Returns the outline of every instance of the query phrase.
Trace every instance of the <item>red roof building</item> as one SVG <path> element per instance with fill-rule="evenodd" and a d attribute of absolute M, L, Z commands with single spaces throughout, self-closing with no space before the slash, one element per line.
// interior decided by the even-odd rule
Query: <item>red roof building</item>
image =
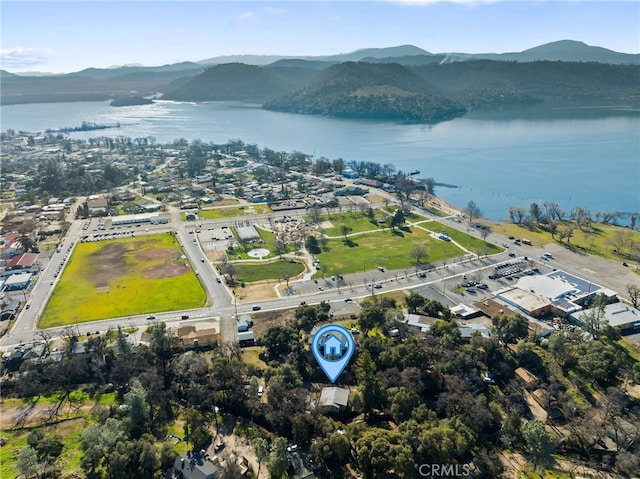
<path fill-rule="evenodd" d="M 38 253 L 24 253 L 14 257 L 9 261 L 5 267 L 5 271 L 6 270 L 27 269 L 32 268 L 38 257 Z"/>

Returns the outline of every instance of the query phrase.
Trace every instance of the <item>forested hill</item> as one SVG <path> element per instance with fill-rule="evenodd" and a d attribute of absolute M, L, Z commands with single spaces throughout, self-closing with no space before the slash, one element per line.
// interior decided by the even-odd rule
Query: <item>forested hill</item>
<path fill-rule="evenodd" d="M 508 104 L 515 106 L 519 104 L 549 102 L 549 103 L 579 106 L 614 105 L 640 106 L 640 65 L 618 65 L 595 63 L 545 61 L 525 63 L 493 61 L 489 59 L 438 65 L 431 64 L 414 67 L 413 71 L 422 78 L 446 92 L 469 108 L 480 106 L 488 107 Z"/>
<path fill-rule="evenodd" d="M 172 90 L 172 84 L 168 88 L 168 92 L 161 98 L 170 100 L 185 101 L 250 101 L 263 102 L 287 94 L 292 90 L 299 87 L 316 73 L 313 69 L 294 67 L 263 67 L 238 63 L 229 63 L 208 68 L 205 72 L 186 81 L 181 81 L 181 85 Z"/>
<path fill-rule="evenodd" d="M 538 61 L 525 63 L 488 60 L 476 60 L 448 63 L 399 64 L 383 60 L 377 63 L 290 60 L 262 66 L 234 63 L 211 66 L 201 73 L 190 64 L 170 69 L 163 68 L 150 71 L 125 69 L 108 72 L 88 70 L 74 74 L 45 77 L 22 77 L 1 71 L 2 86 L 1 95 L 2 104 L 38 102 L 104 100 L 128 96 L 132 92 L 141 97 L 163 92 L 165 99 L 181 101 L 241 101 L 258 103 L 271 110 L 346 118 L 365 118 L 428 123 L 454 118 L 476 109 L 490 110 L 507 108 L 517 111 L 534 104 L 545 104 L 578 107 L 625 106 L 630 111 L 640 107 L 640 64 L 610 64 L 591 62 Z"/>
<path fill-rule="evenodd" d="M 451 100 L 438 89 L 431 85 L 407 67 L 397 64 L 381 64 L 346 62 L 328 68 L 320 72 L 308 86 L 282 98 L 268 102 L 264 107 L 271 110 L 336 117 L 370 118 L 425 122 L 436 122 L 462 116 L 466 111 L 463 105 Z"/>

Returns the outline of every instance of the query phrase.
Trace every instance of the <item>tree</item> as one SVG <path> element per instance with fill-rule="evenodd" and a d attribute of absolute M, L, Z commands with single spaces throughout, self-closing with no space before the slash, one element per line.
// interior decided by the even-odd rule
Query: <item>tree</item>
<path fill-rule="evenodd" d="M 361 437 L 357 439 L 355 447 L 358 463 L 365 479 L 380 477 L 397 477 L 401 478 L 414 477 L 416 466 L 411 446 L 399 432 L 378 428 L 371 428 L 363 433 Z"/>
<path fill-rule="evenodd" d="M 435 193 L 436 180 L 434 178 L 430 177 L 425 179 L 424 183 L 426 187 L 428 194 L 432 195 L 436 194 Z"/>
<path fill-rule="evenodd" d="M 33 477 L 40 478 L 43 467 L 38 457 L 37 451 L 31 446 L 28 445 L 20 448 L 16 460 L 16 465 L 21 475 L 28 479 Z"/>
<path fill-rule="evenodd" d="M 413 314 L 417 312 L 419 308 L 422 308 L 425 304 L 425 298 L 417 292 L 412 291 L 405 299 L 405 303 L 408 309 L 408 312 Z"/>
<path fill-rule="evenodd" d="M 22 249 L 26 252 L 38 252 L 38 248 L 36 242 L 32 238 L 27 235 L 23 234 L 15 240 L 20 244 Z"/>
<path fill-rule="evenodd" d="M 599 338 L 601 329 L 605 327 L 607 323 L 605 312 L 605 308 L 607 301 L 605 294 L 597 294 L 592 305 L 592 307 L 585 311 L 581 317 L 581 321 L 585 324 L 586 328 L 592 335 L 595 339 Z"/>
<path fill-rule="evenodd" d="M 41 429 L 36 429 L 27 436 L 27 444 L 33 448 L 37 453 L 39 459 L 54 459 L 60 456 L 64 447 L 64 446 L 59 436 L 49 435 L 45 435 Z"/>
<path fill-rule="evenodd" d="M 584 344 L 580 349 L 580 354 L 578 357 L 578 365 L 582 369 L 585 379 L 592 384 L 596 383 L 603 387 L 608 386 L 616 382 L 620 366 L 620 362 L 615 348 L 609 344 L 605 344 L 600 341 L 592 340 Z"/>
<path fill-rule="evenodd" d="M 512 316 L 500 315 L 493 316 L 491 319 L 493 329 L 500 340 L 505 344 L 517 342 L 518 339 L 525 338 L 528 334 L 528 320 L 520 314 L 516 314 Z"/>
<path fill-rule="evenodd" d="M 344 242 L 348 241 L 347 235 L 348 237 L 348 235 L 352 230 L 353 229 L 345 225 L 342 225 L 340 228 L 341 235 L 344 237 Z"/>
<path fill-rule="evenodd" d="M 263 438 L 259 437 L 259 438 L 254 439 L 253 444 L 254 451 L 258 462 L 258 469 L 256 477 L 260 478 L 260 472 L 262 463 L 266 461 L 269 457 L 269 448 L 267 440 Z"/>
<path fill-rule="evenodd" d="M 283 437 L 277 437 L 273 442 L 273 446 L 270 455 L 269 454 L 268 468 L 271 478 L 276 479 L 280 479 L 283 474 L 287 469 L 287 460 L 288 456 L 287 451 L 287 440 Z"/>
<path fill-rule="evenodd" d="M 306 237 L 305 246 L 308 252 L 313 255 L 319 254 L 321 251 L 316 237 L 312 235 L 310 235 Z"/>
<path fill-rule="evenodd" d="M 640 309 L 640 287 L 636 285 L 632 284 L 628 284 L 630 285 L 627 285 L 627 292 L 629 296 L 629 298 L 634 308 L 639 309 Z"/>
<path fill-rule="evenodd" d="M 417 245 L 410 250 L 409 254 L 411 258 L 415 261 L 416 266 L 419 266 L 428 256 L 428 254 L 426 250 L 423 246 Z"/>
<path fill-rule="evenodd" d="M 570 243 L 570 239 L 573 237 L 575 228 L 571 225 L 568 225 L 561 231 L 559 237 L 559 241 L 562 242 L 564 238 L 565 239 L 566 239 L 568 244 Z"/>
<path fill-rule="evenodd" d="M 83 452 L 83 456 L 81 460 L 81 466 L 88 476 L 93 476 L 96 470 L 104 465 L 108 474 L 114 465 L 110 458 L 116 447 L 117 443 L 125 437 L 121 421 L 114 418 L 109 418 L 102 424 L 93 424 L 87 427 L 81 434 L 81 445 Z"/>
<path fill-rule="evenodd" d="M 538 204 L 536 203 L 531 203 L 529 210 L 529 214 L 533 222 L 534 220 L 536 224 L 539 224 L 542 216 L 542 212 Z"/>
<path fill-rule="evenodd" d="M 546 430 L 543 422 L 537 419 L 522 424 L 521 431 L 530 453 L 536 458 L 536 462 L 540 460 L 545 461 L 549 459 L 554 450 L 554 442 L 553 438 Z"/>
<path fill-rule="evenodd" d="M 131 437 L 135 439 L 139 438 L 147 430 L 148 412 L 148 406 L 146 398 L 147 394 L 146 391 L 138 379 L 133 379 L 130 391 L 124 395 L 124 402 L 128 407 L 128 411 L 131 422 Z"/>
<path fill-rule="evenodd" d="M 359 388 L 360 397 L 365 414 L 369 415 L 375 408 L 381 408 L 386 400 L 384 391 L 376 375 L 376 366 L 368 350 L 364 350 L 359 356 L 355 366 L 356 373 L 356 377 Z"/>
<path fill-rule="evenodd" d="M 403 212 L 401 208 L 398 208 L 394 213 L 390 221 L 390 225 L 392 229 L 393 230 L 405 222 L 405 217 Z"/>
<path fill-rule="evenodd" d="M 194 450 L 206 449 L 207 446 L 211 443 L 212 435 L 209 431 L 208 428 L 209 423 L 203 414 L 195 408 L 189 408 L 185 411 L 184 418 L 184 426 L 185 440 L 191 444 Z"/>
<path fill-rule="evenodd" d="M 407 420 L 411 417 L 412 411 L 418 406 L 420 399 L 416 392 L 406 387 L 400 387 L 392 391 L 389 391 L 391 404 L 390 411 L 393 418 L 396 423 L 400 423 Z"/>
<path fill-rule="evenodd" d="M 481 216 L 481 211 L 474 201 L 469 201 L 467 205 L 463 210 L 463 212 L 467 215 L 468 219 L 469 224 L 470 223 L 474 220 L 473 219 Z"/>
<path fill-rule="evenodd" d="M 513 206 L 509 206 L 509 207 L 508 211 L 510 220 L 515 224 L 521 224 L 523 221 L 526 215 L 524 208 Z"/>
<path fill-rule="evenodd" d="M 148 330 L 150 334 L 150 341 L 149 348 L 155 358 L 156 362 L 160 367 L 161 374 L 167 381 L 167 365 L 172 356 L 171 344 L 172 332 L 171 330 L 167 328 L 166 323 L 162 322 L 151 326 Z"/>
<path fill-rule="evenodd" d="M 553 219 L 558 221 L 562 221 L 566 213 L 557 203 L 553 202 L 545 202 L 544 207 L 546 211 L 546 215 L 549 220 Z"/>

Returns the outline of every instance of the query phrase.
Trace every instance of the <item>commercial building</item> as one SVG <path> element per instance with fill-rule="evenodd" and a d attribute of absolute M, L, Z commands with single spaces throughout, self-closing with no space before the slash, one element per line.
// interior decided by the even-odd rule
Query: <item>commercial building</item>
<path fill-rule="evenodd" d="M 621 302 L 615 302 L 617 303 L 607 304 L 604 309 L 604 321 L 607 324 L 620 330 L 621 334 L 631 334 L 640 332 L 640 311 L 629 306 Z M 570 321 L 581 326 L 585 325 L 584 316 L 590 313 L 589 310 L 583 310 L 572 314 L 569 318 Z"/>

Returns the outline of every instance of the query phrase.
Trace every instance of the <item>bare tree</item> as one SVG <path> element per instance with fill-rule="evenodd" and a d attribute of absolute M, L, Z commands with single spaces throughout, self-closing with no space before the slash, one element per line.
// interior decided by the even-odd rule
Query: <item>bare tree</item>
<path fill-rule="evenodd" d="M 415 261 L 416 267 L 423 263 L 421 262 L 426 259 L 428 256 L 428 254 L 426 250 L 423 246 L 417 245 L 410 250 L 409 254 L 411 258 Z"/>
<path fill-rule="evenodd" d="M 44 330 L 38 330 L 37 335 L 43 342 L 45 346 L 45 353 L 48 354 L 49 352 L 50 345 L 50 341 L 52 337 L 52 333 L 50 331 Z"/>
<path fill-rule="evenodd" d="M 430 195 L 434 195 L 434 191 L 436 183 L 435 179 L 431 177 L 424 179 L 424 184 L 426 185 L 426 189 L 427 191 Z"/>
<path fill-rule="evenodd" d="M 566 238 L 567 239 L 567 243 L 571 243 L 570 242 L 571 237 L 573 237 L 574 227 L 570 225 L 569 225 L 560 232 L 559 239 L 561 243 L 563 241 L 562 240 Z"/>
<path fill-rule="evenodd" d="M 467 205 L 464 209 L 463 212 L 468 216 L 468 220 L 470 224 L 473 220 L 473 219 L 481 216 L 481 211 L 474 201 L 469 201 Z"/>
<path fill-rule="evenodd" d="M 627 292 L 629 296 L 629 298 L 634 308 L 639 309 L 640 307 L 640 287 L 634 284 L 631 284 L 627 285 Z"/>
<path fill-rule="evenodd" d="M 552 218 L 558 221 L 562 221 L 566 213 L 557 203 L 553 202 L 545 202 L 544 207 L 547 213 L 547 217 L 551 220 Z"/>
<path fill-rule="evenodd" d="M 313 222 L 318 223 L 322 208 L 318 204 L 314 204 L 308 210 Z"/>
<path fill-rule="evenodd" d="M 488 226 L 485 226 L 485 227 L 481 229 L 481 236 L 484 242 L 486 243 L 486 240 L 488 236 L 492 231 Z"/>
<path fill-rule="evenodd" d="M 510 220 L 515 224 L 521 224 L 526 216 L 526 212 L 525 212 L 524 208 L 513 206 L 509 206 L 508 212 Z"/>
<path fill-rule="evenodd" d="M 599 217 L 601 222 L 607 224 L 616 224 L 617 222 L 618 217 L 620 216 L 620 212 L 615 211 L 617 212 L 600 212 L 596 213 L 596 217 L 598 218 Z"/>

